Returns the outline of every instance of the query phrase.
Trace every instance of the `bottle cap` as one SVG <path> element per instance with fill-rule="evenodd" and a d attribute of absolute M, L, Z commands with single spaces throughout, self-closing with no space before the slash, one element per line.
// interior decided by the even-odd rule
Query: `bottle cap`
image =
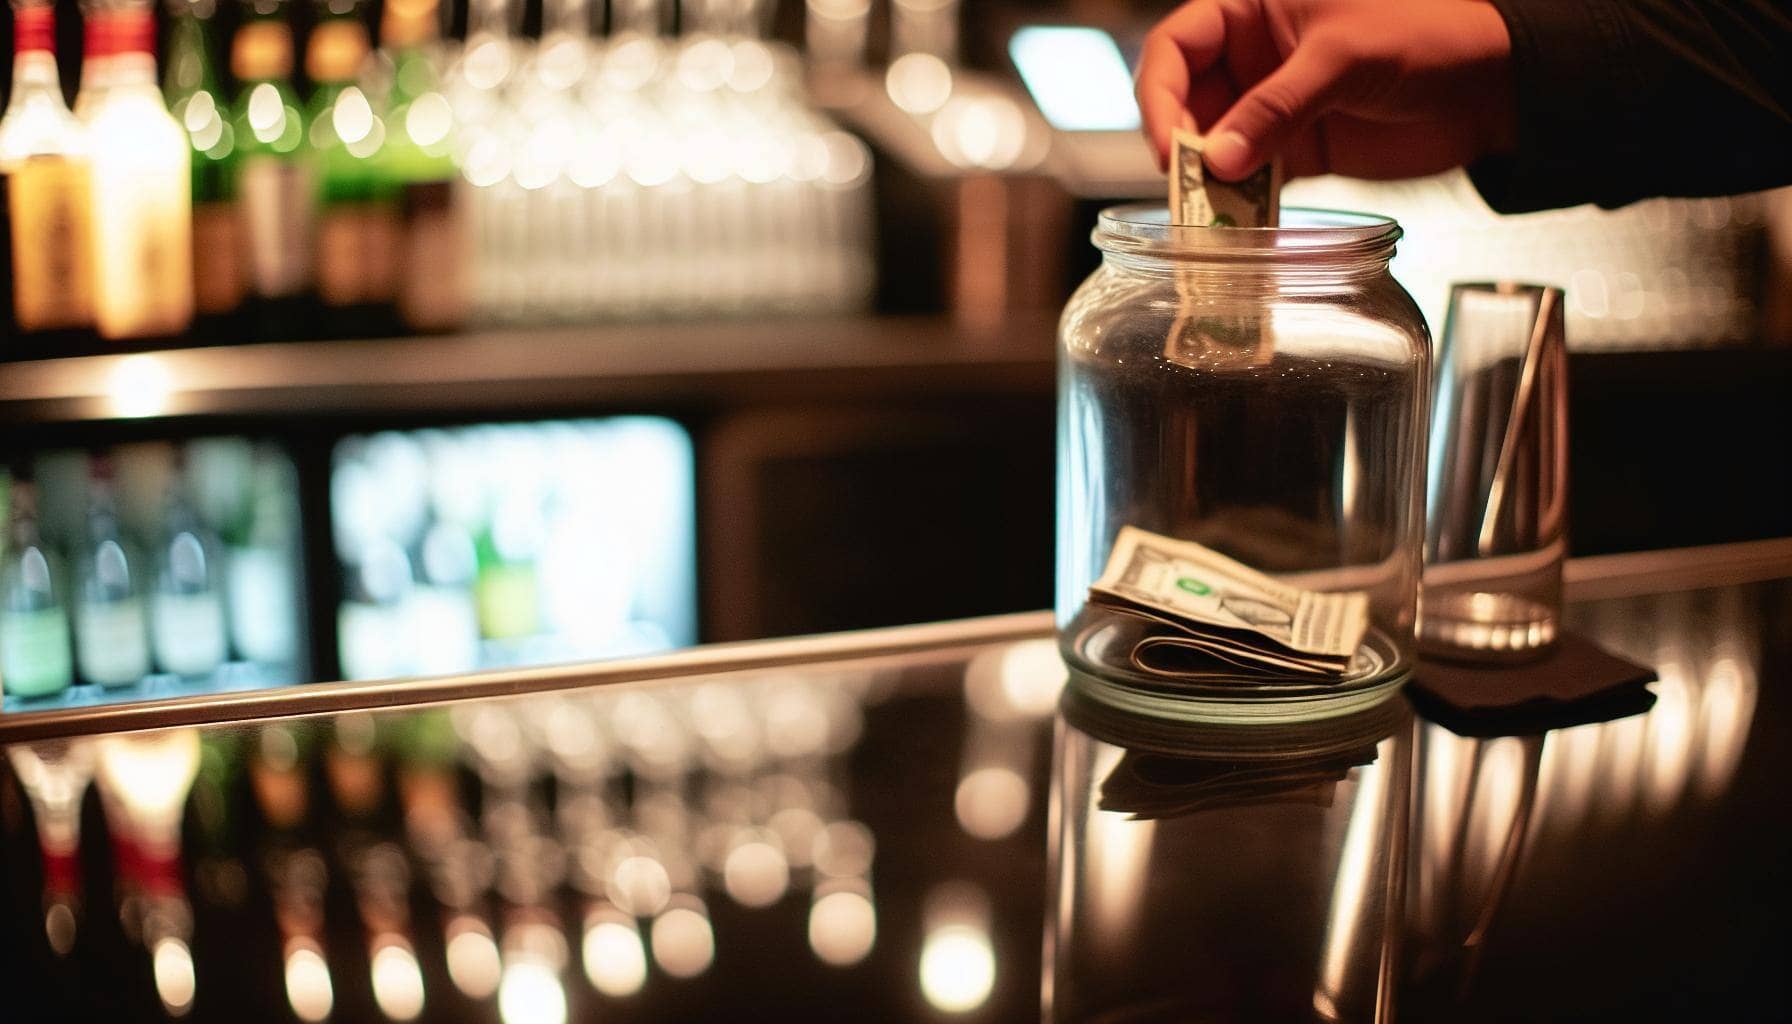
<path fill-rule="evenodd" d="M 116 11 L 104 16 L 102 20 L 109 24 L 105 31 L 110 36 L 110 54 L 154 54 L 156 33 L 152 10 L 144 7 Z"/>
<path fill-rule="evenodd" d="M 22 53 L 34 51 L 53 52 L 54 44 L 54 8 L 48 4 L 28 4 L 17 8 L 14 13 L 15 53 Z"/>

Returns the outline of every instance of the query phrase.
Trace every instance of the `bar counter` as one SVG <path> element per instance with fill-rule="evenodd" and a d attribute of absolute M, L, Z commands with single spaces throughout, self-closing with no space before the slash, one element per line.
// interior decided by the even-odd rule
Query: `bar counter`
<path fill-rule="evenodd" d="M 8 1019 L 146 1021 L 1014 1020 L 1065 1020 L 1763 1020 L 1782 1013 L 1776 981 L 1789 952 L 1785 780 L 1792 777 L 1792 710 L 1780 689 L 1792 667 L 1792 543 L 1777 541 L 1570 561 L 1569 629 L 1655 672 L 1652 706 L 1461 736 L 1398 699 L 1350 726 L 1178 726 L 1089 715 L 1067 694 L 1045 612 L 826 636 L 701 647 L 651 658 L 434 679 L 324 685 L 0 716 L 0 862 Z M 1244 837 L 1210 856 L 1169 857 L 1168 837 Z"/>

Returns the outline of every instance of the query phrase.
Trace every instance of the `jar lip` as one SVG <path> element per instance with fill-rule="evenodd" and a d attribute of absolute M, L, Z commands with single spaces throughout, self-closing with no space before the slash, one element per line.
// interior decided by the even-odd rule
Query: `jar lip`
<path fill-rule="evenodd" d="M 1279 227 L 1200 227 L 1171 225 L 1166 204 L 1139 203 L 1109 207 L 1101 212 L 1091 240 L 1101 251 L 1150 257 L 1197 259 L 1232 259 L 1256 257 L 1359 258 L 1388 253 L 1403 233 L 1395 219 L 1381 215 L 1319 208 L 1283 207 Z"/>

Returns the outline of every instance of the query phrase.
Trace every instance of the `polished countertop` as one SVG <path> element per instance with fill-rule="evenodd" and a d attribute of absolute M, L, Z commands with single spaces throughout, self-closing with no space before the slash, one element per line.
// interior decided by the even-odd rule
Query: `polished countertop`
<path fill-rule="evenodd" d="M 1775 984 L 1788 953 L 1784 779 L 1792 778 L 1792 712 L 1781 687 L 1792 668 L 1792 586 L 1760 548 L 1584 561 L 1571 566 L 1569 627 L 1657 673 L 1652 708 L 1609 720 L 1470 739 L 1422 718 L 1402 699 L 1368 714 L 1307 726 L 1179 727 L 1091 712 L 1070 696 L 1043 614 L 704 649 L 644 660 L 390 684 L 339 684 L 18 717 L 5 723 L 6 767 L 0 770 L 1 977 L 20 1019 L 189 1020 L 1036 1020 L 1046 1006 L 1059 1020 L 1764 1020 L 1784 1017 Z"/>

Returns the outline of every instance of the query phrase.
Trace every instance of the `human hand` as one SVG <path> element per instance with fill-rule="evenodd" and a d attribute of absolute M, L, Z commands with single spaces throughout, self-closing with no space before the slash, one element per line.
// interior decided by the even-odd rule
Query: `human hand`
<path fill-rule="evenodd" d="M 1205 164 L 1222 180 L 1242 179 L 1278 153 L 1289 177 L 1326 173 L 1378 179 L 1409 177 L 1440 172 L 1513 147 L 1515 139 L 1509 33 L 1499 12 L 1484 0 L 1188 0 L 1147 35 L 1135 84 L 1144 127 L 1161 167 L 1167 167 L 1171 135 L 1178 126 L 1206 134 Z"/>

